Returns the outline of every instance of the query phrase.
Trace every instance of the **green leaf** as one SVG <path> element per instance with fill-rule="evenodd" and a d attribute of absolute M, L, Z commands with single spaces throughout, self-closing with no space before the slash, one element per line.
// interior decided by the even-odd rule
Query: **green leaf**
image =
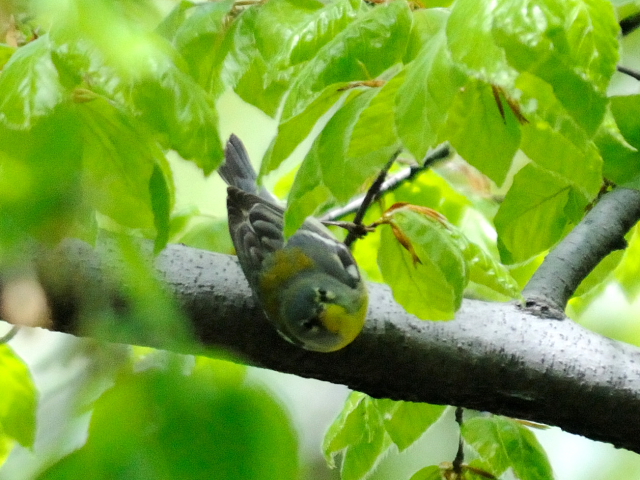
<path fill-rule="evenodd" d="M 447 40 L 444 29 L 448 18 L 447 13 L 441 10 L 424 10 L 415 13 L 414 32 L 420 26 L 419 34 L 412 32 L 412 36 L 417 38 L 410 44 L 414 50 L 418 50 L 417 56 L 406 68 L 406 80 L 399 90 L 396 99 L 397 111 L 395 119 L 398 133 L 404 144 L 416 159 L 423 159 L 429 149 L 437 143 L 439 132 L 446 120 L 450 109 L 458 91 L 465 83 L 466 77 L 452 61 L 447 46 Z M 419 42 L 424 42 L 424 45 L 415 46 Z"/>
<path fill-rule="evenodd" d="M 526 0 L 509 0 L 497 5 L 492 16 L 492 33 L 497 44 L 503 47 L 510 64 L 520 71 L 530 72 L 552 85 L 556 96 L 575 120 L 591 136 L 602 122 L 607 102 L 606 90 L 618 60 L 618 49 L 617 36 L 619 29 L 612 4 L 603 0 L 571 0 L 560 2 L 549 0 L 537 2 L 534 9 Z"/>
<path fill-rule="evenodd" d="M 65 91 L 60 82 L 58 73 L 51 59 L 51 49 L 48 35 L 44 35 L 36 40 L 18 49 L 3 69 L 0 75 L 0 122 L 14 129 L 26 129 L 32 126 L 39 118 L 51 114 L 53 110 L 65 98 Z"/>
<path fill-rule="evenodd" d="M 382 428 L 377 428 L 374 435 L 366 442 L 362 442 L 347 449 L 344 455 L 341 471 L 341 480 L 362 480 L 368 477 L 391 444 L 391 441 Z"/>
<path fill-rule="evenodd" d="M 366 158 L 378 151 L 383 151 L 385 155 L 393 149 L 398 149 L 400 145 L 394 122 L 395 101 L 400 87 L 404 81 L 404 72 L 402 71 L 377 90 L 369 103 L 358 116 L 356 122 L 351 131 L 346 155 L 354 162 L 368 164 Z"/>
<path fill-rule="evenodd" d="M 507 194 L 494 220 L 498 234 L 498 244 L 502 261 L 508 264 L 522 262 L 551 247 L 565 234 L 568 228 L 576 224 L 582 217 L 588 200 L 580 192 L 576 192 L 567 181 L 533 164 L 528 164 L 515 175 L 512 187 Z"/>
<path fill-rule="evenodd" d="M 448 43 L 453 59 L 463 65 L 469 74 L 504 88 L 515 97 L 518 93 L 512 86 L 519 73 L 528 72 L 549 84 L 560 102 L 589 137 L 593 135 L 603 119 L 607 102 L 606 89 L 616 66 L 618 55 L 617 35 L 618 27 L 611 4 L 603 0 L 573 0 L 562 2 L 543 0 L 532 4 L 526 0 L 510 0 L 496 4 L 488 0 L 460 0 L 454 4 L 447 27 Z"/>
<path fill-rule="evenodd" d="M 4 435 L 16 440 L 25 447 L 32 447 L 35 441 L 36 421 L 37 391 L 28 367 L 9 345 L 0 344 L 0 385 L 2 385 L 2 394 L 0 398 L 0 443 Z M 1 445 L 0 447 L 0 465 L 3 458 Z"/>
<path fill-rule="evenodd" d="M 154 30 L 159 34 L 168 40 L 174 39 L 177 31 L 181 28 L 189 16 L 194 13 L 193 9 L 196 5 L 192 0 L 180 0 L 175 6 L 162 20 Z"/>
<path fill-rule="evenodd" d="M 554 174 L 570 185 L 588 199 L 594 198 L 602 184 L 602 160 L 594 143 L 589 141 L 577 146 L 561 133 L 553 128 L 545 122 L 536 122 L 532 128 L 524 128 L 521 148 L 524 153 L 540 167 Z"/>
<path fill-rule="evenodd" d="M 169 238 L 170 218 L 173 198 L 169 183 L 162 170 L 158 165 L 155 165 L 149 182 L 149 187 L 151 199 L 151 203 L 154 216 L 154 223 L 156 230 L 156 236 L 154 244 L 154 253 L 158 253 L 166 247 Z"/>
<path fill-rule="evenodd" d="M 515 85 L 523 92 L 522 101 L 527 103 L 536 102 L 539 106 L 528 115 L 529 123 L 522 128 L 521 150 L 538 165 L 557 175 L 586 197 L 592 199 L 599 190 L 602 183 L 602 160 L 594 142 L 588 137 L 584 131 L 571 117 L 557 99 L 551 86 L 529 74 L 522 74 Z"/>
<path fill-rule="evenodd" d="M 362 13 L 366 12 L 365 4 L 358 0 L 339 0 L 335 2 L 329 3 L 305 18 L 305 22 L 300 23 L 290 36 L 291 40 L 291 47 L 289 55 L 291 64 L 296 64 L 305 62 L 312 58 L 321 48 L 343 30 Z"/>
<path fill-rule="evenodd" d="M 546 454 L 544 450 L 532 432 L 515 420 L 498 416 L 478 417 L 465 421 L 462 427 L 462 434 L 465 440 L 479 455 L 483 469 L 492 473 L 497 476 L 501 476 L 507 469 L 511 468 L 519 480 L 553 480 L 553 473 Z"/>
<path fill-rule="evenodd" d="M 367 430 L 366 415 L 366 395 L 358 392 L 352 392 L 346 401 L 342 411 L 329 428 L 324 438 L 322 449 L 328 464 L 331 468 L 336 468 L 335 458 L 337 454 L 351 445 L 360 442 L 363 438 Z"/>
<path fill-rule="evenodd" d="M 169 56 L 158 51 L 156 56 L 149 59 L 147 64 L 140 66 L 141 74 L 133 80 L 130 94 L 133 105 L 141 114 L 141 118 L 156 131 L 169 147 L 177 151 L 183 158 L 194 161 L 207 175 L 217 168 L 222 162 L 224 155 L 218 131 L 218 119 L 213 99 L 189 76 L 176 67 Z"/>
<path fill-rule="evenodd" d="M 320 118 L 335 104 L 339 102 L 339 100 L 348 95 L 348 91 L 340 91 L 338 86 L 334 85 L 330 85 L 301 113 L 281 122 L 278 127 L 277 135 L 271 143 L 261 163 L 260 174 L 261 177 L 277 169 L 289 156 L 294 150 L 310 133 Z M 345 86 L 348 84 L 344 83 L 340 86 Z"/>
<path fill-rule="evenodd" d="M 443 480 L 442 472 L 441 468 L 437 465 L 434 465 L 423 468 L 414 474 L 409 480 Z"/>
<path fill-rule="evenodd" d="M 186 61 L 189 67 L 191 75 L 207 92 L 217 97 L 223 90 L 223 85 L 219 78 L 223 59 L 222 45 L 227 29 L 225 21 L 233 5 L 233 0 L 219 1 L 196 4 L 184 1 L 178 4 L 171 13 L 156 30 L 172 41 L 176 49 Z"/>
<path fill-rule="evenodd" d="M 597 140 L 604 157 L 604 173 L 606 177 L 620 185 L 638 186 L 640 177 L 640 119 L 640 95 L 611 97 L 611 112 L 619 129 L 618 133 L 611 124 L 608 132 Z"/>
<path fill-rule="evenodd" d="M 60 104 L 50 114 L 39 119 L 27 130 L 12 130 L 0 125 L 0 244 L 6 245 L 14 242 L 31 241 L 34 237 L 41 241 L 55 243 L 68 235 L 83 207 L 82 202 L 83 194 L 81 180 L 83 152 L 80 121 L 72 105 Z"/>
<path fill-rule="evenodd" d="M 450 16 L 446 26 L 447 44 L 450 50 L 452 59 L 469 74 L 498 85 L 507 85 L 515 79 L 517 73 L 507 62 L 504 50 L 496 44 L 492 31 L 494 19 L 496 4 L 488 0 L 457 0 L 452 7 Z"/>
<path fill-rule="evenodd" d="M 184 375 L 182 362 L 175 362 L 166 370 L 148 368 L 135 374 L 127 372 L 120 375 L 115 384 L 96 401 L 92 415 L 86 444 L 48 469 L 38 478 L 50 480 L 84 477 L 100 480 L 117 478 L 138 479 L 183 479 L 222 478 L 232 480 L 293 480 L 299 478 L 296 434 L 283 408 L 262 388 L 246 385 L 231 378 L 221 382 L 222 377 L 212 373 L 210 364 L 194 369 L 191 375 Z"/>
<path fill-rule="evenodd" d="M 8 45 L 4 43 L 0 43 L 0 69 L 4 68 L 10 59 L 17 50 L 17 48 L 13 46 Z"/>
<path fill-rule="evenodd" d="M 504 265 L 500 263 L 479 246 L 472 242 L 466 242 L 466 247 L 463 251 L 469 268 L 469 280 L 488 288 L 493 291 L 510 299 L 520 298 L 520 287 Z"/>
<path fill-rule="evenodd" d="M 406 182 L 385 197 L 389 199 L 389 205 L 397 202 L 401 202 L 428 207 L 435 209 L 446 217 L 448 221 L 456 225 L 460 225 L 472 204 L 469 199 L 458 191 L 446 180 L 434 170 L 428 170 L 411 179 L 411 182 Z"/>
<path fill-rule="evenodd" d="M 378 254 L 378 263 L 385 282 L 391 286 L 395 299 L 410 313 L 423 319 L 436 320 L 450 320 L 461 304 L 463 291 L 467 284 L 469 275 L 462 251 L 448 229 L 439 222 L 425 215 L 401 208 L 392 212 L 392 221 L 414 250 L 420 262 L 415 262 L 409 252 L 401 245 L 390 227 L 383 226 L 381 245 Z"/>
<path fill-rule="evenodd" d="M 223 77 L 245 101 L 256 106 L 271 116 L 275 116 L 284 93 L 289 89 L 291 80 L 307 60 L 314 57 L 319 49 L 352 22 L 361 8 L 361 2 L 357 0 L 343 0 L 326 5 L 316 0 L 293 1 L 289 0 L 276 0 L 252 8 L 244 12 L 235 23 L 226 45 L 229 53 L 225 60 Z"/>
<path fill-rule="evenodd" d="M 84 130 L 84 181 L 86 188 L 86 198 L 94 208 L 125 226 L 133 228 L 150 228 L 154 226 L 154 219 L 149 184 L 155 166 L 165 161 L 162 153 L 147 131 L 132 117 L 102 98 L 97 99 L 77 106 L 83 120 Z"/>
<path fill-rule="evenodd" d="M 600 262 L 584 279 L 576 290 L 574 296 L 576 297 L 589 294 L 594 289 L 607 285 L 612 273 L 613 273 L 623 260 L 625 251 L 621 250 L 618 250 L 611 253 L 604 258 Z"/>
<path fill-rule="evenodd" d="M 320 49 L 313 59 L 302 68 L 292 85 L 283 109 L 282 118 L 284 122 L 301 113 L 320 96 L 327 86 L 342 82 L 373 79 L 401 60 L 404 54 L 411 26 L 411 13 L 406 2 L 398 1 L 373 7 L 369 12 L 359 17 Z"/>
<path fill-rule="evenodd" d="M 637 226 L 632 229 L 632 233 L 628 239 L 628 246 L 624 251 L 624 256 L 620 263 L 614 272 L 615 277 L 627 297 L 631 301 L 635 299 L 640 291 L 640 233 Z"/>
<path fill-rule="evenodd" d="M 374 402 L 382 417 L 384 424 L 386 430 L 394 444 L 402 451 L 409 447 L 425 433 L 442 415 L 447 407 L 443 405 L 433 405 L 424 403 L 420 403 L 397 401 L 386 399 L 379 399 Z"/>
<path fill-rule="evenodd" d="M 490 85 L 479 81 L 471 80 L 457 94 L 451 105 L 445 128 L 440 133 L 439 141 L 449 140 L 458 153 L 468 162 L 486 175 L 498 185 L 502 185 L 511 166 L 512 160 L 520 144 L 521 135 L 519 122 L 509 107 L 505 99 L 501 98 L 504 114 L 503 119 Z"/>
<path fill-rule="evenodd" d="M 343 452 L 341 475 L 342 480 L 358 480 L 366 478 L 375 467 L 382 455 L 392 443 L 386 433 L 381 416 L 373 399 L 359 392 L 352 392 L 341 413 L 328 430 L 323 443 L 323 451 L 330 467 L 335 468 L 335 457 L 339 452 Z"/>
<path fill-rule="evenodd" d="M 381 134 L 382 140 L 368 150 L 357 145 L 352 149 L 361 156 L 353 157 L 349 156 L 349 147 L 352 143 L 353 131 L 361 117 L 380 91 L 373 89 L 363 92 L 353 92 L 343 106 L 331 119 L 316 140 L 297 173 L 289 196 L 288 207 L 285 217 L 285 235 L 292 235 L 306 219 L 323 207 L 335 203 L 345 203 L 356 194 L 360 192 L 367 181 L 373 178 L 390 159 L 398 147 L 393 133 Z M 379 106 L 375 104 L 372 108 L 376 110 Z"/>
<path fill-rule="evenodd" d="M 234 253 L 234 247 L 229 232 L 227 219 L 214 218 L 204 215 L 200 215 L 196 212 L 194 213 L 186 213 L 174 215 L 171 220 L 171 243 L 178 243 L 197 248 L 217 252 L 229 254 Z"/>

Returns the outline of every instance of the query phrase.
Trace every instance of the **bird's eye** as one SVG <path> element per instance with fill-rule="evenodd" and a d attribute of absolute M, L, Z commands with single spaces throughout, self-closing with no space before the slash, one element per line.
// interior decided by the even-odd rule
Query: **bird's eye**
<path fill-rule="evenodd" d="M 317 297 L 319 301 L 324 302 L 333 301 L 331 300 L 335 299 L 335 294 L 332 294 L 334 293 L 323 288 L 318 288 L 317 291 Z"/>
<path fill-rule="evenodd" d="M 302 320 L 301 323 L 300 323 L 304 330 L 311 331 L 315 330 L 321 326 L 321 324 L 317 316 L 315 316 Z"/>

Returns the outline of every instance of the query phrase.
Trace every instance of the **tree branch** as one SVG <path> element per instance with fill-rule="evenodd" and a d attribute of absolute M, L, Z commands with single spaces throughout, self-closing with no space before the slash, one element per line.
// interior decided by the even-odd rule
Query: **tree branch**
<path fill-rule="evenodd" d="M 618 188 L 602 196 L 597 204 L 585 217 L 546 258 L 531 279 L 523 292 L 528 307 L 535 309 L 539 307 L 547 317 L 564 318 L 564 311 L 566 304 L 584 278 L 612 251 L 626 248 L 626 242 L 624 237 L 628 231 L 640 219 L 640 192 L 634 189 Z"/>
<path fill-rule="evenodd" d="M 453 322 L 419 321 L 396 303 L 387 285 L 369 284 L 371 300 L 365 330 L 349 347 L 331 354 L 307 352 L 283 341 L 273 329 L 255 302 L 235 257 L 177 245 L 170 246 L 155 259 L 155 269 L 169 294 L 182 308 L 191 338 L 187 341 L 177 332 L 157 329 L 153 318 L 146 318 L 141 325 L 133 325 L 133 315 L 108 315 L 109 311 L 125 313 L 133 309 L 123 291 L 125 269 L 117 239 L 101 238 L 96 249 L 78 240 L 65 240 L 57 250 L 39 257 L 39 278 L 49 301 L 51 329 L 116 342 L 145 345 L 192 354 L 220 355 L 229 350 L 247 363 L 279 371 L 343 384 L 376 397 L 462 406 L 559 426 L 565 430 L 640 452 L 640 349 L 590 332 L 570 320 L 560 322 L 524 311 L 516 305 L 466 300 Z M 562 307 L 583 278 L 611 250 L 623 247 L 624 235 L 640 216 L 640 191 L 619 189 L 607 194 L 547 258 L 527 287 L 527 296 Z M 143 242 L 140 247 L 151 260 L 153 245 Z"/>
<path fill-rule="evenodd" d="M 108 315 L 95 315 L 107 306 L 126 311 L 126 304 L 108 272 L 118 271 L 121 262 L 115 240 L 101 239 L 97 251 L 81 241 L 68 240 L 40 264 L 42 284 L 49 297 L 52 316 L 51 329 L 118 342 L 147 345 L 186 353 L 216 355 L 212 348 L 232 351 L 247 363 L 279 371 L 343 384 L 376 397 L 462 406 L 559 426 L 565 430 L 640 452 L 640 349 L 608 339 L 587 330 L 569 320 L 563 322 L 541 319 L 519 309 L 514 305 L 467 300 L 453 322 L 421 321 L 410 315 L 395 302 L 388 286 L 369 283 L 371 301 L 366 327 L 353 344 L 334 354 L 308 352 L 282 341 L 251 298 L 249 287 L 234 257 L 177 245 L 170 246 L 157 257 L 155 265 L 169 292 L 182 307 L 197 341 L 190 344 L 177 343 L 167 335 L 154 336 L 132 325 L 115 325 Z M 152 246 L 147 244 L 146 249 L 151 256 Z"/>

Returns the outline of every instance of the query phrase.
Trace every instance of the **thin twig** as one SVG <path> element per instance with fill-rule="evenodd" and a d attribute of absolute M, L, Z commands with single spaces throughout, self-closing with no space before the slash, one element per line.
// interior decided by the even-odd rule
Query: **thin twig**
<path fill-rule="evenodd" d="M 12 339 L 13 339 L 20 329 L 21 328 L 17 326 L 13 326 L 4 336 L 0 337 L 0 345 L 7 343 Z"/>
<path fill-rule="evenodd" d="M 452 468 L 453 472 L 457 475 L 456 478 L 461 478 L 463 462 L 464 462 L 464 446 L 462 432 L 463 421 L 463 417 L 464 409 L 458 406 L 455 411 L 455 419 L 460 428 L 460 432 L 458 450 L 454 459 L 452 463 Z"/>
<path fill-rule="evenodd" d="M 622 36 L 626 36 L 636 30 L 640 25 L 640 12 L 631 15 L 621 20 L 619 23 L 621 30 Z"/>
<path fill-rule="evenodd" d="M 617 70 L 622 73 L 630 76 L 635 79 L 640 81 L 640 72 L 636 70 L 630 69 L 630 68 L 619 65 L 618 64 L 617 69 Z"/>
<path fill-rule="evenodd" d="M 381 190 L 384 181 L 389 170 L 401 152 L 402 150 L 398 148 L 391 158 L 378 175 L 376 179 L 368 190 L 357 211 L 353 223 L 357 226 L 361 226 L 367 210 Z M 351 229 L 344 241 L 345 245 L 350 246 L 359 236 Z"/>
<path fill-rule="evenodd" d="M 373 199 L 374 203 L 386 193 L 396 189 L 406 182 L 411 181 L 414 177 L 428 169 L 435 164 L 450 157 L 452 152 L 451 147 L 445 143 L 429 154 L 421 164 L 408 168 L 393 175 L 383 182 L 378 193 Z M 326 213 L 320 218 L 324 222 L 330 222 L 338 220 L 357 211 L 363 203 L 365 196 L 361 195 L 353 200 L 343 207 L 334 209 Z"/>

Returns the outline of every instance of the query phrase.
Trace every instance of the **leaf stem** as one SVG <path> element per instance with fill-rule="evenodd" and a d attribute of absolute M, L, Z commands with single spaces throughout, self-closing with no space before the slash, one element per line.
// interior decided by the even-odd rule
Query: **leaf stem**
<path fill-rule="evenodd" d="M 464 408 L 457 406 L 455 412 L 455 422 L 459 425 L 460 431 L 459 441 L 458 446 L 458 450 L 454 459 L 452 463 L 452 469 L 456 476 L 455 478 L 462 478 L 462 474 L 464 458 L 464 446 L 462 432 L 463 420 Z"/>

